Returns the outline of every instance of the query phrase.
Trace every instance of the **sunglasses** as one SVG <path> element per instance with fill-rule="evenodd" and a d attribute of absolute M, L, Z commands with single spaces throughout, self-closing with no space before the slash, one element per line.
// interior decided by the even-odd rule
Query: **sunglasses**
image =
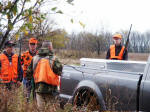
<path fill-rule="evenodd" d="M 30 45 L 35 45 L 35 43 L 30 43 Z"/>
<path fill-rule="evenodd" d="M 12 48 L 14 46 L 7 46 L 7 48 Z"/>
<path fill-rule="evenodd" d="M 115 40 L 119 40 L 121 38 L 114 38 L 116 37 L 112 38 Z"/>

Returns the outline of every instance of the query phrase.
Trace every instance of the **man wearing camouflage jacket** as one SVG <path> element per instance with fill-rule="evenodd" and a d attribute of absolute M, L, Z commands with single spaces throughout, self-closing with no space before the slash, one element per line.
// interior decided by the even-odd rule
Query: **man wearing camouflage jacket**
<path fill-rule="evenodd" d="M 56 101 L 55 98 L 55 97 L 58 92 L 57 93 L 57 88 L 59 84 L 59 76 L 61 76 L 62 70 L 62 65 L 55 56 L 54 57 L 52 43 L 50 42 L 45 41 L 44 43 L 43 41 L 42 47 L 39 51 L 37 55 L 33 58 L 29 67 L 28 66 L 27 74 L 26 76 L 28 80 L 32 80 L 30 79 L 34 78 L 35 85 L 35 89 L 37 104 L 40 110 L 43 111 L 44 111 L 46 105 L 51 104 L 49 103 L 54 103 Z"/>

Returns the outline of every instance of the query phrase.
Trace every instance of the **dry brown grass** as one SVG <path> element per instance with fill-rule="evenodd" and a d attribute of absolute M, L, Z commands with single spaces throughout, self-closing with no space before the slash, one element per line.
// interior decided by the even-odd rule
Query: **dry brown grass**
<path fill-rule="evenodd" d="M 90 58 L 95 58 L 96 57 L 103 58 L 105 54 L 103 53 L 102 53 L 99 55 L 98 56 L 96 52 L 95 52 L 79 51 L 81 50 L 76 51 L 78 50 L 60 50 L 55 52 L 57 53 L 55 54 L 60 54 L 58 55 L 62 58 L 63 58 L 67 59 L 65 58 L 78 59 L 83 57 Z"/>
<path fill-rule="evenodd" d="M 4 88 L 1 85 L 0 88 L 0 112 L 39 112 L 39 111 L 36 105 L 36 102 L 32 100 L 31 100 L 30 104 L 29 102 L 28 104 L 23 96 L 23 91 L 22 86 L 19 88 L 14 87 L 12 90 L 13 91 L 9 91 Z M 91 58 L 96 58 L 105 59 L 106 53 L 102 53 L 102 54 L 98 56 L 94 53 L 89 53 L 87 56 L 85 52 L 84 54 L 78 52 L 76 56 L 75 51 L 73 55 L 72 56 L 72 52 L 68 52 L 68 51 L 63 54 L 64 53 L 60 53 L 58 57 L 63 64 L 74 64 L 79 65 L 80 63 L 79 59 L 82 57 Z M 64 110 L 60 109 L 59 104 L 59 99 L 56 104 L 51 104 L 47 107 L 46 108 L 45 112 L 84 112 L 84 109 L 79 109 L 74 107 L 70 104 L 69 103 L 65 105 L 65 109 Z M 148 53 L 129 53 L 129 60 L 142 61 L 146 61 L 149 55 Z M 115 107 L 111 107 L 109 108 L 113 108 Z M 108 100 L 109 102 L 109 99 Z"/>
<path fill-rule="evenodd" d="M 147 61 L 149 54 L 150 53 L 128 53 L 128 60 L 139 61 Z M 101 53 L 100 58 L 105 59 L 106 55 L 106 52 L 102 54 Z"/>
<path fill-rule="evenodd" d="M 82 52 L 68 51 L 60 51 L 56 53 L 59 54 L 58 57 L 63 64 L 72 64 L 79 65 L 80 63 L 80 58 L 90 58 L 105 59 L 106 57 L 106 52 L 104 52 L 99 55 L 98 55 L 95 53 L 87 53 L 86 55 L 86 52 Z M 148 57 L 149 57 L 149 53 L 129 53 L 128 56 L 128 60 L 137 61 L 147 61 Z"/>
<path fill-rule="evenodd" d="M 4 86 L 0 85 L 0 112 L 40 112 L 40 111 L 37 106 L 36 103 L 36 101 L 31 98 L 31 101 L 27 103 L 25 98 L 23 96 L 23 91 L 22 86 L 18 87 L 20 88 L 14 87 L 13 86 L 11 90 L 6 89 Z M 44 107 L 44 111 L 43 112 L 85 112 L 83 110 L 83 108 L 82 111 L 81 110 L 81 109 L 75 108 L 69 103 L 68 103 L 64 106 L 64 110 L 60 108 L 59 102 L 61 101 L 57 99 L 55 102 L 56 103 L 49 103 Z"/>
<path fill-rule="evenodd" d="M 80 64 L 80 60 L 79 59 L 75 59 L 67 58 L 68 59 L 63 58 L 65 59 L 60 59 L 60 62 L 65 65 L 71 65 L 71 64 L 75 65 L 79 65 Z"/>
<path fill-rule="evenodd" d="M 148 57 L 149 57 L 149 53 L 129 53 L 129 57 L 128 55 L 129 59 L 129 60 L 142 61 L 147 61 Z"/>

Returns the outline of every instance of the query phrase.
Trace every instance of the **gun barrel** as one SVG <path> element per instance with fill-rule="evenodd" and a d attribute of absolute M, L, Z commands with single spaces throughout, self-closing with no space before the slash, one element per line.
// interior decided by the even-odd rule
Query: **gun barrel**
<path fill-rule="evenodd" d="M 127 49 L 128 48 L 129 40 L 130 33 L 132 28 L 132 23 L 130 26 L 129 32 L 127 38 L 126 44 L 125 45 L 125 49 Z"/>

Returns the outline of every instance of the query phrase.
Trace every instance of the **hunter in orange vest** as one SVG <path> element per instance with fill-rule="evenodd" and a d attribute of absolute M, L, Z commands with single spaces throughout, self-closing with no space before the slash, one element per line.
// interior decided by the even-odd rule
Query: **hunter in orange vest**
<path fill-rule="evenodd" d="M 30 98 L 31 90 L 32 86 L 31 81 L 29 81 L 25 78 L 26 76 L 26 72 L 28 67 L 31 63 L 31 61 L 34 55 L 35 56 L 37 54 L 37 50 L 36 47 L 37 49 L 37 44 L 38 42 L 36 38 L 33 37 L 29 39 L 29 50 L 23 53 L 21 57 L 21 62 L 23 66 L 23 72 L 24 70 L 23 79 L 24 93 L 26 97 L 27 101 L 28 102 Z"/>
<path fill-rule="evenodd" d="M 107 52 L 106 59 L 119 60 L 127 60 L 128 58 L 128 52 L 126 48 L 125 50 L 125 47 L 121 45 L 122 37 L 122 35 L 120 34 L 115 34 L 113 37 L 114 42 L 115 44 L 110 46 L 109 50 Z"/>
<path fill-rule="evenodd" d="M 34 60 L 39 60 L 38 65 L 37 63 L 37 67 L 36 67 L 33 75 L 35 83 L 38 83 L 43 82 L 47 84 L 49 84 L 55 86 L 59 86 L 59 78 L 57 74 L 55 74 L 51 68 L 51 65 L 52 67 L 54 62 L 52 62 L 50 65 L 49 58 L 50 57 L 45 57 L 40 59 L 40 57 L 35 57 L 33 60 L 34 63 L 36 61 Z M 54 58 L 52 61 L 54 61 L 56 59 Z M 35 64 L 32 65 L 34 65 L 33 69 L 35 66 Z"/>
<path fill-rule="evenodd" d="M 57 88 L 59 85 L 59 76 L 61 75 L 62 71 L 62 65 L 55 56 L 54 57 L 52 44 L 53 43 L 45 41 L 47 42 L 43 42 L 42 47 L 43 48 L 39 49 L 38 54 L 32 59 L 31 64 L 28 69 L 27 72 L 27 76 L 26 76 L 30 81 L 34 76 L 35 86 L 36 98 L 37 104 L 39 108 L 42 111 L 46 111 L 42 109 L 44 109 L 44 105 L 47 103 L 52 103 L 56 102 L 55 96 L 57 95 L 58 91 L 57 92 Z"/>
<path fill-rule="evenodd" d="M 29 50 L 23 53 L 21 57 L 21 62 L 23 66 L 24 75 L 23 76 L 25 79 L 27 69 L 31 62 L 33 55 L 34 57 L 37 53 L 37 48 L 36 50 L 37 46 L 37 42 L 38 42 L 36 38 L 33 37 L 29 39 Z"/>
<path fill-rule="evenodd" d="M 11 85 L 13 84 L 17 84 L 17 83 L 22 81 L 23 73 L 21 65 L 18 60 L 19 60 L 18 55 L 13 53 L 13 47 L 15 44 L 11 41 L 7 41 L 5 44 L 5 50 L 0 56 L 0 83 L 6 85 L 7 88 L 10 89 L 11 89 Z"/>

